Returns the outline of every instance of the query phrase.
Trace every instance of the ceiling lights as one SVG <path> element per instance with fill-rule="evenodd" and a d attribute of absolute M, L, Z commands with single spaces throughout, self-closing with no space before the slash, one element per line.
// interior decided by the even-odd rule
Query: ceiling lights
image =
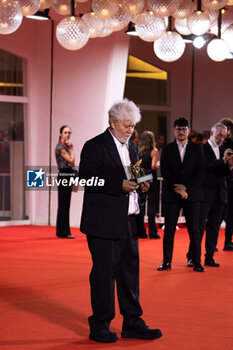
<path fill-rule="evenodd" d="M 22 20 L 23 17 L 21 8 L 17 0 L 0 0 L 0 34 L 10 34 L 14 32 L 20 27 Z"/>
<path fill-rule="evenodd" d="M 162 60 L 169 62 L 175 61 L 181 57 L 185 49 L 185 43 L 188 36 L 193 38 L 195 47 L 201 48 L 205 41 L 200 44 L 201 36 L 207 34 L 208 41 L 212 39 L 208 44 L 207 52 L 210 58 L 216 61 L 221 61 L 230 56 L 233 51 L 233 0 L 143 0 L 45 0 L 0 0 L 0 34 L 10 34 L 17 30 L 21 24 L 23 16 L 31 15 L 34 19 L 36 14 L 46 12 L 47 18 L 50 7 L 61 16 L 68 16 L 61 19 L 57 25 L 56 34 L 58 42 L 65 48 L 71 50 L 77 50 L 85 46 L 90 38 L 104 37 L 109 36 L 112 32 L 121 30 L 129 27 L 126 33 L 133 27 L 133 33 L 146 42 L 153 42 L 155 54 Z M 77 10 L 79 3 L 88 3 L 90 9 L 78 16 Z M 219 10 L 221 14 L 221 38 L 219 34 Z M 215 55 L 216 50 L 222 52 Z M 168 17 L 170 18 L 168 30 Z"/>

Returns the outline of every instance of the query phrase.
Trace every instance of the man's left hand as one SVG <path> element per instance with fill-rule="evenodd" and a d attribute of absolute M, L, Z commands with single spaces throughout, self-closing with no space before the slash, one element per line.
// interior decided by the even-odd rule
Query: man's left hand
<path fill-rule="evenodd" d="M 147 192 L 149 190 L 150 186 L 151 185 L 147 182 L 144 182 L 140 184 L 141 190 L 143 193 Z"/>

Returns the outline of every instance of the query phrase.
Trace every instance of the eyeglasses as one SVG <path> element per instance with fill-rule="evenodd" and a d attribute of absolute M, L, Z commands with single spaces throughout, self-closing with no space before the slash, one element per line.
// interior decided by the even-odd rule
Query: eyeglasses
<path fill-rule="evenodd" d="M 187 132 L 188 131 L 188 127 L 175 127 L 175 130 L 179 132 Z"/>

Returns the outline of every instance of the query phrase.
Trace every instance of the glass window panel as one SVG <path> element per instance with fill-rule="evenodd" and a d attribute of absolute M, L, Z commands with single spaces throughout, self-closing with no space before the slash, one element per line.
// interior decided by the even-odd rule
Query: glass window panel
<path fill-rule="evenodd" d="M 167 131 L 167 112 L 159 111 L 146 111 L 141 110 L 142 119 L 141 119 L 140 123 L 137 124 L 136 128 L 139 134 L 139 135 L 144 131 L 148 130 L 149 131 L 153 131 L 155 135 L 159 134 L 164 136 L 166 141 Z"/>
<path fill-rule="evenodd" d="M 11 193 L 14 189 L 11 185 L 11 161 L 10 157 L 11 151 L 11 146 L 17 141 L 24 142 L 24 105 L 19 103 L 0 102 L 0 165 L 0 220 L 9 220 L 11 213 Z M 22 217 L 17 218 L 22 220 Z"/>
<path fill-rule="evenodd" d="M 137 104 L 144 105 L 150 105 L 165 106 L 168 104 L 167 93 L 167 72 L 160 69 L 148 63 L 133 56 L 129 55 L 127 69 L 124 96 L 132 100 Z"/>
<path fill-rule="evenodd" d="M 152 105 L 167 105 L 167 81 L 162 80 L 148 79 L 130 77 L 126 77 L 126 82 L 124 96 L 133 101 L 137 104 Z"/>
<path fill-rule="evenodd" d="M 2 95 L 23 96 L 23 62 L 22 58 L 16 56 L 10 53 L 0 49 L 0 95 Z"/>

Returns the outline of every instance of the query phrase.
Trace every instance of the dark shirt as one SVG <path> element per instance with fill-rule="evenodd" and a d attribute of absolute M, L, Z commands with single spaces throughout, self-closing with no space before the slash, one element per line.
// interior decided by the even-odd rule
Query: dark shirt
<path fill-rule="evenodd" d="M 151 165 L 152 160 L 151 155 L 152 148 L 151 150 L 150 148 L 147 152 L 140 157 L 142 160 L 141 167 L 147 171 L 148 172 L 153 174 L 153 179 L 156 179 L 157 178 L 157 174 L 155 170 L 152 170 Z"/>
<path fill-rule="evenodd" d="M 55 153 L 56 159 L 58 167 L 58 169 L 72 169 L 72 165 L 65 160 L 61 154 L 61 150 L 63 149 L 67 152 L 70 153 L 69 150 L 69 148 L 64 146 L 64 145 L 60 140 L 57 145 L 56 144 Z"/>

